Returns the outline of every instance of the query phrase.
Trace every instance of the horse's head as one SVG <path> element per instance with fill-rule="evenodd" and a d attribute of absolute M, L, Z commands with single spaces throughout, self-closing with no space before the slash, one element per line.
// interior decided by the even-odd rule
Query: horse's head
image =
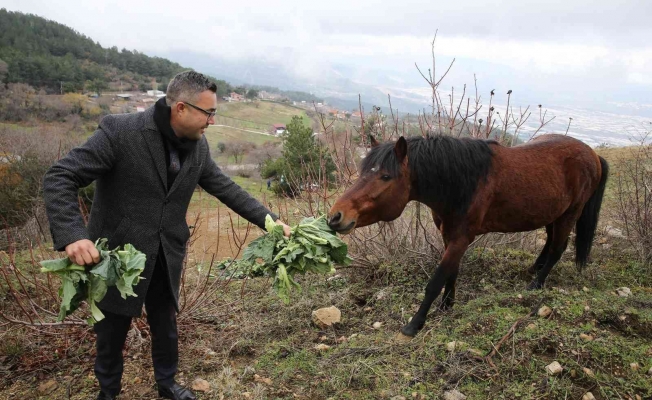
<path fill-rule="evenodd" d="M 396 143 L 389 142 L 380 144 L 372 138 L 372 149 L 362 162 L 359 179 L 334 203 L 329 213 L 329 226 L 340 233 L 349 233 L 352 229 L 369 225 L 381 221 L 390 221 L 399 217 L 410 199 L 411 183 L 410 174 L 408 166 L 408 145 L 405 137 L 400 137 Z"/>

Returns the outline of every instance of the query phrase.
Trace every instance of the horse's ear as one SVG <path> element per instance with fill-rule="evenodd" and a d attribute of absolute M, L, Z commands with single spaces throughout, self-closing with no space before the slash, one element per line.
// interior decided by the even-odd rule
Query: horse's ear
<path fill-rule="evenodd" d="M 400 163 L 402 163 L 405 159 L 407 155 L 407 143 L 406 139 L 402 136 L 401 136 L 396 143 L 394 147 L 394 151 L 397 158 Z"/>
<path fill-rule="evenodd" d="M 380 144 L 372 134 L 369 135 L 370 142 L 371 148 L 376 147 Z"/>

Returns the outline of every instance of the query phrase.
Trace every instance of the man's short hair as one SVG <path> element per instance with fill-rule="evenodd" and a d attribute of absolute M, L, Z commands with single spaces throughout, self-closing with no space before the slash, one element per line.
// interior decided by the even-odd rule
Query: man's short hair
<path fill-rule="evenodd" d="M 166 95 L 166 101 L 167 105 L 171 105 L 175 102 L 180 101 L 195 101 L 200 93 L 209 90 L 216 93 L 217 87 L 215 83 L 210 81 L 206 76 L 195 71 L 189 70 L 175 75 L 168 85 Z"/>

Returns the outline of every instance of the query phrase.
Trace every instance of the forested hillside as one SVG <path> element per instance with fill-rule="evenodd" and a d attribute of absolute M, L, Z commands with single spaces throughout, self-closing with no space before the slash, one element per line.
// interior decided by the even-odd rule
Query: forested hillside
<path fill-rule="evenodd" d="M 169 79 L 177 73 L 187 68 L 163 58 L 151 57 L 139 52 L 115 47 L 105 48 L 90 38 L 62 24 L 33 15 L 0 9 L 0 78 L 6 83 L 25 83 L 35 88 L 44 89 L 50 93 L 78 92 L 85 89 L 95 91 L 110 89 L 137 90 L 147 90 L 156 85 L 159 90 L 165 90 Z M 230 84 L 217 80 L 220 96 L 231 90 Z"/>

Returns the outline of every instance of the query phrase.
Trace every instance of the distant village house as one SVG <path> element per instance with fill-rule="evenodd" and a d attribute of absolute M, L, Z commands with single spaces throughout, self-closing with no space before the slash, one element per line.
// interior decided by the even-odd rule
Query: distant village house
<path fill-rule="evenodd" d="M 283 124 L 273 124 L 271 129 L 271 133 L 277 136 L 282 135 L 286 132 L 287 129 L 285 125 Z"/>

